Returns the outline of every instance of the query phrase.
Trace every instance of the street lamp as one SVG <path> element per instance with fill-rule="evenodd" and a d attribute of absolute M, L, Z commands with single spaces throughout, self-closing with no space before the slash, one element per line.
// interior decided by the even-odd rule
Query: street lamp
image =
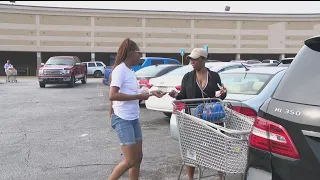
<path fill-rule="evenodd" d="M 230 6 L 226 6 L 225 9 L 225 11 L 230 11 Z"/>

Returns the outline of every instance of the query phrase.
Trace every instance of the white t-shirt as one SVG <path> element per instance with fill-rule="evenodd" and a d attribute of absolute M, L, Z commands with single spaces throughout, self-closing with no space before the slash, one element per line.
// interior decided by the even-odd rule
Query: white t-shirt
<path fill-rule="evenodd" d="M 140 93 L 139 86 L 135 73 L 124 64 L 126 63 L 120 63 L 112 72 L 112 79 L 110 85 L 110 87 L 118 87 L 120 88 L 119 92 L 125 94 L 130 95 L 134 95 Z M 132 100 L 130 101 L 113 101 L 113 107 L 115 116 L 116 115 L 122 119 L 127 120 L 135 120 L 139 118 L 139 111 L 140 109 L 139 104 L 139 100 Z"/>

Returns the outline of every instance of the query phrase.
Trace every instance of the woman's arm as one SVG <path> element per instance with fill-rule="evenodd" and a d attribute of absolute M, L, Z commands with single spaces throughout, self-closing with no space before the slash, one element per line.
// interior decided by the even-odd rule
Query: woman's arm
<path fill-rule="evenodd" d="M 109 100 L 112 101 L 122 101 L 139 100 L 144 100 L 145 98 L 151 96 L 148 94 L 142 94 L 130 95 L 124 94 L 119 92 L 120 88 L 115 86 L 111 86 L 110 88 L 109 95 Z"/>
<path fill-rule="evenodd" d="M 185 74 L 182 80 L 181 85 L 181 89 L 177 96 L 176 95 L 176 100 L 187 99 L 186 94 L 187 89 L 186 85 L 188 84 L 188 74 L 189 73 Z"/>
<path fill-rule="evenodd" d="M 121 101 L 140 100 L 146 100 L 151 95 L 147 94 L 139 94 L 131 95 L 120 93 L 119 91 L 125 81 L 126 77 L 126 73 L 121 70 L 123 69 L 116 67 L 113 71 L 111 75 L 110 89 L 109 94 L 109 100 L 112 101 Z"/>

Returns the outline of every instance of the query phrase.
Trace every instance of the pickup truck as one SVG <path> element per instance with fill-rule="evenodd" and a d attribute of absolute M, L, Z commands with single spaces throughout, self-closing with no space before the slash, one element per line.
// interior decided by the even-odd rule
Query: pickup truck
<path fill-rule="evenodd" d="M 53 56 L 55 57 L 50 57 L 46 63 L 41 63 L 42 68 L 39 68 L 38 75 L 39 84 L 40 88 L 45 88 L 46 84 L 68 84 L 70 88 L 75 86 L 75 82 L 81 80 L 82 84 L 86 84 L 87 80 L 87 68 L 86 64 L 82 63 L 81 62 L 79 58 L 75 56 Z"/>

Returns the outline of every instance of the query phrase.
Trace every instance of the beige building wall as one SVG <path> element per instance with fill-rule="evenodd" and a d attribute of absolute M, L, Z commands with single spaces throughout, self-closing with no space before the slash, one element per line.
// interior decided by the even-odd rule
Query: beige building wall
<path fill-rule="evenodd" d="M 208 45 L 210 53 L 275 53 L 279 54 L 288 53 L 297 53 L 303 45 L 303 41 L 307 38 L 320 34 L 320 15 L 309 15 L 251 14 L 221 13 L 212 13 L 168 12 L 104 10 L 58 8 L 31 7 L 11 5 L 0 5 L 0 51 L 33 51 L 42 52 L 47 51 L 70 52 L 116 52 L 121 42 L 127 37 L 133 39 L 145 53 L 179 53 L 181 48 L 184 48 L 186 53 L 190 53 L 193 48 Z"/>

